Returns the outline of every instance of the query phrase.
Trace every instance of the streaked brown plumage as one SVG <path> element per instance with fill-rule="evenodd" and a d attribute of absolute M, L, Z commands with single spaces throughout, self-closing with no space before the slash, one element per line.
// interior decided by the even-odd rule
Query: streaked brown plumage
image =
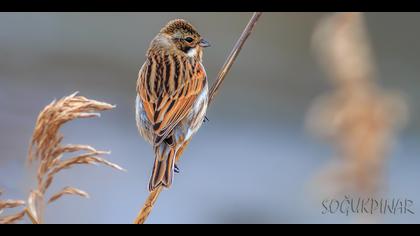
<path fill-rule="evenodd" d="M 171 187 L 175 163 L 189 142 L 193 134 L 198 131 L 204 119 L 207 107 L 207 98 L 208 88 L 206 74 L 202 62 L 203 47 L 209 46 L 207 42 L 200 36 L 193 26 L 184 20 L 177 19 L 169 22 L 152 41 L 146 55 L 147 59 L 140 70 L 137 85 L 136 116 L 137 125 L 142 136 L 153 145 L 155 153 L 155 161 L 152 176 L 150 180 L 149 189 L 151 191 L 160 186 Z"/>

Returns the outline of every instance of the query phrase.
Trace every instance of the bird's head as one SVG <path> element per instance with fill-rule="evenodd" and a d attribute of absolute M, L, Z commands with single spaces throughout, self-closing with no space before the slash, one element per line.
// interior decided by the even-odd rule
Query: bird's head
<path fill-rule="evenodd" d="M 201 54 L 203 48 L 211 45 L 203 38 L 201 36 L 191 24 L 184 20 L 180 19 L 176 19 L 167 23 L 167 25 L 161 29 L 160 33 L 166 38 L 168 39 L 170 44 L 187 55 L 189 57 L 196 57 Z"/>

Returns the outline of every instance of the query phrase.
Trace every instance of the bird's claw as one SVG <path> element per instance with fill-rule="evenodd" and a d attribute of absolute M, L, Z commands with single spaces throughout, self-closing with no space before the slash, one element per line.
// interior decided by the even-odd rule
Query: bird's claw
<path fill-rule="evenodd" d="M 210 121 L 209 120 L 207 116 L 206 115 L 203 121 L 203 123 Z"/>
<path fill-rule="evenodd" d="M 176 163 L 174 166 L 174 172 L 176 173 L 180 173 L 180 170 L 178 166 L 177 165 Z"/>

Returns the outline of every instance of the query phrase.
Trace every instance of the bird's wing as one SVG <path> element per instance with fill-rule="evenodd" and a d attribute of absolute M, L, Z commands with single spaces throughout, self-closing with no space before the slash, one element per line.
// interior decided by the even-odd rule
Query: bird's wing
<path fill-rule="evenodd" d="M 159 145 L 163 140 L 165 140 L 177 124 L 188 115 L 196 99 L 200 94 L 206 83 L 206 73 L 200 62 L 193 67 L 184 63 L 181 58 L 173 58 L 160 62 L 155 58 L 151 58 L 145 64 L 140 71 L 138 81 L 137 91 L 143 103 L 146 114 L 153 127 L 153 131 L 155 136 L 154 143 L 155 146 Z"/>

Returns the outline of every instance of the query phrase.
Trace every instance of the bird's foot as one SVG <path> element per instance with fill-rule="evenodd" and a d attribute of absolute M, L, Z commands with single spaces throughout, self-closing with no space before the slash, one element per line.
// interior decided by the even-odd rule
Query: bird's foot
<path fill-rule="evenodd" d="M 174 166 L 174 172 L 176 173 L 180 173 L 180 170 L 178 166 L 177 165 L 176 163 Z"/>
<path fill-rule="evenodd" d="M 206 115 L 203 121 L 203 123 L 208 122 L 209 122 L 209 120 L 207 116 Z"/>

